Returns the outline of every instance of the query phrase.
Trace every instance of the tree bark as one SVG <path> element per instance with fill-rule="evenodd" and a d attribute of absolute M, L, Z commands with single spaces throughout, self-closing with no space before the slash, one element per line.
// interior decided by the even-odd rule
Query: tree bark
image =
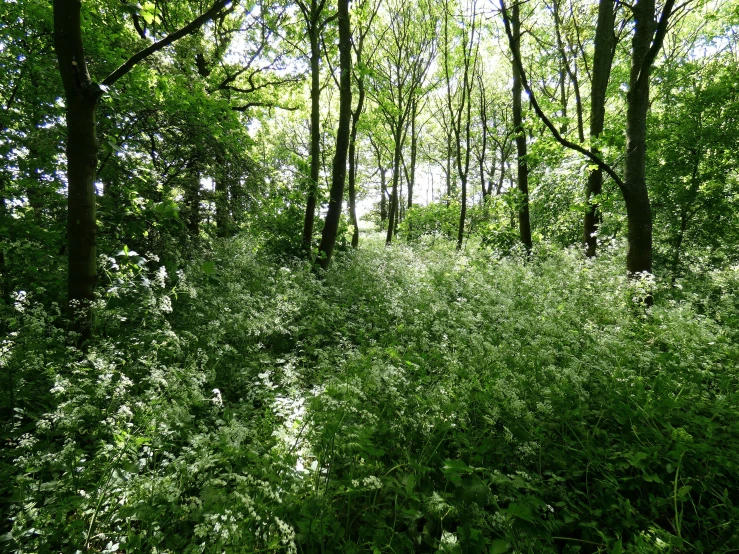
<path fill-rule="evenodd" d="M 357 78 L 358 92 L 357 108 L 351 113 L 351 127 L 348 159 L 349 157 L 349 206 L 351 222 L 354 228 L 351 242 L 351 246 L 355 248 L 358 246 L 359 235 L 357 215 L 356 214 L 356 171 L 358 163 L 358 157 L 356 154 L 356 139 L 358 131 L 358 125 L 364 106 L 365 94 L 364 77 L 360 74 Z M 361 47 L 357 52 L 357 64 L 361 63 Z"/>
<path fill-rule="evenodd" d="M 607 87 L 610 76 L 615 44 L 613 0 L 601 0 L 599 6 L 592 74 L 590 122 L 590 135 L 591 143 L 596 142 L 604 129 L 605 105 Z M 601 218 L 597 203 L 592 199 L 602 193 L 603 173 L 602 168 L 596 168 L 589 172 L 586 190 L 586 210 L 584 218 L 584 227 L 583 242 L 587 257 L 595 257 L 597 249 L 597 232 L 601 222 Z M 591 152 L 600 157 L 600 152 L 596 144 L 591 144 Z"/>
<path fill-rule="evenodd" d="M 521 97 L 522 89 L 521 76 L 515 59 L 520 59 L 520 18 L 519 5 L 516 1 L 513 6 L 511 20 L 513 40 L 511 45 L 513 49 L 513 84 L 512 88 L 513 102 L 513 118 L 516 135 L 518 176 L 518 188 L 522 196 L 521 204 L 518 214 L 520 238 L 529 253 L 532 248 L 532 241 L 530 224 L 529 205 L 528 170 L 526 159 L 527 151 L 526 137 L 522 123 L 522 112 Z"/>
<path fill-rule="evenodd" d="M 340 69 L 340 98 L 339 119 L 336 142 L 336 148 L 332 170 L 332 183 L 328 210 L 320 244 L 318 264 L 324 270 L 328 268 L 336 242 L 343 201 L 347 167 L 347 155 L 350 144 L 350 126 L 352 114 L 351 107 L 351 32 L 349 14 L 349 0 L 338 0 L 338 14 Z"/>
<path fill-rule="evenodd" d="M 351 224 L 353 225 L 353 230 L 351 242 L 351 246 L 355 249 L 358 245 L 359 236 L 358 221 L 356 210 L 356 171 L 359 161 L 354 140 L 350 141 L 349 156 L 349 207 Z"/>
<path fill-rule="evenodd" d="M 480 96 L 480 114 L 482 129 L 482 140 L 479 161 L 480 182 L 481 182 L 483 205 L 492 192 L 492 175 L 486 189 L 485 161 L 487 150 L 488 118 L 487 113 L 487 103 L 486 94 L 483 77 L 479 73 L 477 74 Z"/>
<path fill-rule="evenodd" d="M 417 155 L 417 140 L 418 140 L 416 127 L 417 109 L 417 98 L 414 94 L 412 101 L 411 114 L 411 157 L 409 174 L 407 177 L 408 186 L 407 201 L 407 206 L 409 209 L 412 207 L 415 182 L 415 175 Z"/>
<path fill-rule="evenodd" d="M 646 175 L 646 122 L 649 103 L 649 84 L 648 75 L 651 64 L 645 65 L 655 29 L 655 0 L 638 0 L 634 6 L 635 29 L 632 41 L 632 52 L 629 91 L 627 95 L 626 134 L 626 147 L 624 177 L 624 183 L 626 188 L 625 201 L 628 219 L 627 271 L 632 274 L 652 271 L 652 225 L 651 208 L 647 190 Z"/>
<path fill-rule="evenodd" d="M 97 165 L 96 108 L 103 91 L 90 77 L 86 65 L 81 30 L 81 0 L 54 0 L 54 30 L 55 48 L 65 93 L 67 138 L 66 150 L 67 158 L 68 213 L 67 218 L 68 260 L 68 307 L 73 330 L 77 332 L 81 343 L 91 338 L 92 313 L 89 306 L 93 300 L 96 281 L 96 230 L 95 182 Z"/>
<path fill-rule="evenodd" d="M 309 253 L 312 245 L 313 229 L 314 225 L 317 193 L 321 160 L 320 155 L 320 71 L 319 65 L 320 59 L 318 28 L 315 23 L 309 30 L 311 47 L 311 57 L 310 61 L 311 69 L 311 113 L 310 136 L 310 178 L 302 240 L 304 249 Z M 312 6 L 315 10 L 316 1 L 312 0 Z"/>
<path fill-rule="evenodd" d="M 222 174 L 215 181 L 215 199 L 216 217 L 217 235 L 220 237 L 226 237 L 230 235 L 231 229 L 231 215 L 229 209 L 229 178 Z"/>
<path fill-rule="evenodd" d="M 398 216 L 398 195 L 403 138 L 403 128 L 405 125 L 405 120 L 401 119 L 397 123 L 394 135 L 395 146 L 394 147 L 393 164 L 392 187 L 388 217 L 389 223 L 386 236 L 386 244 L 389 245 L 396 231 Z M 402 105 L 399 110 L 402 114 Z"/>
<path fill-rule="evenodd" d="M 386 168 L 380 166 L 379 171 L 380 171 L 381 187 L 381 197 L 380 208 L 381 224 L 388 220 L 387 189 Z"/>
<path fill-rule="evenodd" d="M 102 87 L 91 79 L 86 64 L 82 35 L 80 0 L 53 0 L 54 44 L 65 95 L 67 138 L 66 146 L 68 202 L 67 225 L 68 255 L 68 309 L 72 323 L 72 329 L 78 333 L 80 345 L 92 336 L 92 313 L 90 309 L 96 282 L 96 215 L 95 188 L 98 146 L 96 134 L 96 109 L 103 92 Z M 106 86 L 111 86 L 147 57 L 194 31 L 214 18 L 231 0 L 218 0 L 203 14 L 185 26 L 135 54 L 101 82 Z"/>

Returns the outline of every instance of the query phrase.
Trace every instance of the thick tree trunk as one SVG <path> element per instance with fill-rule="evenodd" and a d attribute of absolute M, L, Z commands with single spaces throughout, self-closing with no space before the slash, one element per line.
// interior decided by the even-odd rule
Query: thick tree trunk
<path fill-rule="evenodd" d="M 336 241 L 339 225 L 343 201 L 347 167 L 347 153 L 350 145 L 351 103 L 351 34 L 349 14 L 349 0 L 338 0 L 338 19 L 340 63 L 340 104 L 335 156 L 333 160 L 332 181 L 328 210 L 320 244 L 318 264 L 324 271 L 329 266 Z"/>
<path fill-rule="evenodd" d="M 597 140 L 604 128 L 605 106 L 607 87 L 611 71 L 615 41 L 613 0 L 600 0 L 595 39 L 595 49 L 593 63 L 590 120 L 590 134 L 591 142 Z M 592 199 L 602 193 L 603 173 L 601 167 L 590 171 L 586 189 L 586 210 L 584 218 L 584 225 L 583 242 L 587 256 L 595 257 L 597 248 L 597 232 L 601 222 L 601 218 L 597 203 Z M 591 145 L 591 152 L 600 157 L 600 152 L 596 145 Z"/>
<path fill-rule="evenodd" d="M 625 192 L 625 201 L 628 219 L 628 234 L 627 271 L 631 274 L 652 271 L 652 218 L 646 180 L 646 123 L 649 104 L 649 82 L 648 75 L 651 64 L 645 62 L 655 30 L 655 0 L 638 0 L 634 6 L 635 30 L 632 42 L 632 54 L 629 91 L 627 95 L 626 146 L 624 178 Z"/>
<path fill-rule="evenodd" d="M 92 314 L 89 306 L 93 299 L 96 279 L 96 213 L 95 188 L 98 147 L 96 133 L 96 108 L 104 89 L 92 80 L 87 69 L 82 37 L 81 18 L 81 0 L 53 0 L 54 44 L 65 94 L 67 138 L 66 152 L 67 156 L 68 220 L 67 226 L 68 252 L 68 305 L 75 331 L 79 334 L 79 343 L 83 344 L 91 335 Z M 102 81 L 105 86 L 111 86 L 144 59 L 181 38 L 192 33 L 214 17 L 228 4 L 231 0 L 218 0 L 212 7 L 187 25 L 136 53 Z"/>
<path fill-rule="evenodd" d="M 310 137 L 310 177 L 302 241 L 304 249 L 309 253 L 312 245 L 320 166 L 321 162 L 320 153 L 320 71 L 319 64 L 320 60 L 319 33 L 318 27 L 315 23 L 310 31 L 311 53 L 310 63 L 311 67 L 311 114 Z M 312 5 L 317 3 L 313 0 Z"/>
<path fill-rule="evenodd" d="M 512 93 L 513 97 L 513 118 L 516 135 L 518 178 L 518 188 L 522 196 L 521 204 L 518 214 L 520 238 L 529 253 L 532 248 L 532 243 L 529 210 L 528 168 L 526 160 L 527 149 L 526 138 L 522 123 L 522 111 L 521 98 L 522 88 L 521 77 L 515 62 L 515 58 L 520 59 L 520 21 L 519 4 L 514 2 L 511 19 L 512 29 L 514 39 L 512 45 L 514 52 Z"/>
<path fill-rule="evenodd" d="M 93 300 L 96 281 L 96 241 L 95 184 L 98 152 L 95 120 L 97 104 L 102 92 L 99 86 L 91 80 L 86 66 L 81 31 L 81 0 L 54 0 L 54 28 L 55 48 L 65 93 L 67 138 L 66 152 L 67 162 L 68 211 L 67 219 L 68 261 L 68 306 L 73 323 L 73 329 L 80 335 L 80 344 L 90 338 L 92 319 L 90 304 Z"/>

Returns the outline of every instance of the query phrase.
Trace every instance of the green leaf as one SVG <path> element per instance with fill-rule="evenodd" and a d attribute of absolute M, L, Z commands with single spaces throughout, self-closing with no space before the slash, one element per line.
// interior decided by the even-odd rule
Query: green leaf
<path fill-rule="evenodd" d="M 207 261 L 202 264 L 201 268 L 204 273 L 208 275 L 210 275 L 214 274 L 216 269 L 216 265 L 215 262 L 211 261 Z"/>
<path fill-rule="evenodd" d="M 455 460 L 447 459 L 444 464 L 443 471 L 449 473 L 468 473 L 473 471 L 466 463 L 460 460 Z"/>
<path fill-rule="evenodd" d="M 489 554 L 502 554 L 508 551 L 510 545 L 506 540 L 502 539 L 497 539 L 492 542 L 489 550 Z"/>
<path fill-rule="evenodd" d="M 505 511 L 507 513 L 512 516 L 525 521 L 532 523 L 534 522 L 534 518 L 532 513 L 529 507 L 523 504 L 515 503 L 511 503 Z"/>
<path fill-rule="evenodd" d="M 611 551 L 611 554 L 622 554 L 623 549 L 622 544 L 622 540 L 618 539 L 615 543 Z"/>

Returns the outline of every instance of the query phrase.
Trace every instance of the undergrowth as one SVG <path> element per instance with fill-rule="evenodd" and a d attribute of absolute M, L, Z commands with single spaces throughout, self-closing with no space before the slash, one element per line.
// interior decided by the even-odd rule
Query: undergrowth
<path fill-rule="evenodd" d="M 459 254 L 445 241 L 387 248 L 377 241 L 338 255 L 331 269 L 318 279 L 306 262 L 272 256 L 247 238 L 222 242 L 173 276 L 154 259 L 128 252 L 107 261 L 108 284 L 96 312 L 97 339 L 85 354 L 69 346 L 55 324 L 59 314 L 36 303 L 32 292 L 17 296 L 0 352 L 0 369 L 10 385 L 2 398 L 11 416 L 2 431 L 0 509 L 6 526 L 0 547 L 7 552 L 435 552 L 488 553 L 540 552 L 727 553 L 739 549 L 739 294 L 739 269 L 732 268 L 669 284 L 623 277 L 618 247 L 591 262 L 578 253 L 540 246 L 530 259 L 497 256 L 472 245 Z M 656 300 L 650 309 L 641 300 L 649 294 Z"/>

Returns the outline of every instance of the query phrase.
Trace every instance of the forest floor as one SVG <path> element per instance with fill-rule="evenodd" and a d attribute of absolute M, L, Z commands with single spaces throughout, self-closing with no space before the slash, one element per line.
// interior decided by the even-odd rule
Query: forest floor
<path fill-rule="evenodd" d="M 217 245 L 176 275 L 153 260 L 125 255 L 109 262 L 107 285 L 96 318 L 98 338 L 86 354 L 66 347 L 51 313 L 27 298 L 17 308 L 14 334 L 3 343 L 2 365 L 18 384 L 14 425 L 4 427 L 0 471 L 12 523 L 0 548 L 20 552 L 518 552 L 730 552 L 739 549 L 739 272 L 735 267 L 672 283 L 626 280 L 622 270 L 623 251 L 615 246 L 596 260 L 586 260 L 579 252 L 540 245 L 530 259 L 497 256 L 472 244 L 462 253 L 443 240 L 385 246 L 380 237 L 364 237 L 360 250 L 339 252 L 330 270 L 318 280 L 307 262 L 268 255 L 252 239 L 234 238 Z M 656 304 L 648 309 L 641 300 L 652 293 Z"/>

